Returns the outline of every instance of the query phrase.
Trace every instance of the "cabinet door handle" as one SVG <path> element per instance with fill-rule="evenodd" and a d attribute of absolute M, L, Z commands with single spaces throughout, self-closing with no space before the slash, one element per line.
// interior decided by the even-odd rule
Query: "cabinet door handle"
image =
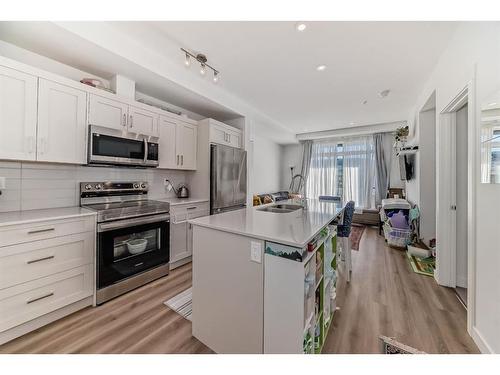
<path fill-rule="evenodd" d="M 177 165 L 179 165 L 179 155 L 177 155 Z"/>
<path fill-rule="evenodd" d="M 133 126 L 133 116 L 132 115 L 128 116 L 130 117 L 130 128 L 134 127 Z"/>
<path fill-rule="evenodd" d="M 28 231 L 28 234 L 37 234 L 47 232 L 53 231 L 56 229 L 54 228 L 46 228 L 48 229 L 44 229 Z"/>
<path fill-rule="evenodd" d="M 181 164 L 183 167 L 183 155 L 181 155 Z"/>
<path fill-rule="evenodd" d="M 50 256 L 49 256 L 37 259 L 27 261 L 26 263 L 29 264 L 31 264 L 47 260 L 54 259 L 55 257 L 56 256 L 52 255 Z"/>
<path fill-rule="evenodd" d="M 123 114 L 123 125 L 125 128 L 127 120 L 126 118 L 126 114 Z"/>
<path fill-rule="evenodd" d="M 188 207 L 187 210 L 193 210 L 197 208 L 196 206 L 192 207 Z"/>
<path fill-rule="evenodd" d="M 54 295 L 54 292 L 50 292 L 42 296 L 32 299 L 29 300 L 25 303 L 30 304 L 37 301 L 50 297 Z"/>
<path fill-rule="evenodd" d="M 231 134 L 228 134 L 228 142 L 231 142 Z"/>

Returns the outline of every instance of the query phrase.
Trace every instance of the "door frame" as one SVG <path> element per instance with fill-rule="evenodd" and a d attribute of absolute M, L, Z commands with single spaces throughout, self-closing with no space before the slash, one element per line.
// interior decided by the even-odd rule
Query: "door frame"
<path fill-rule="evenodd" d="M 475 296 L 476 274 L 476 184 L 478 173 L 477 163 L 478 157 L 478 149 L 477 145 L 478 135 L 476 113 L 476 82 L 474 77 L 458 93 L 450 103 L 440 112 L 437 133 L 437 160 L 440 171 L 437 175 L 437 233 L 438 240 L 435 278 L 439 284 L 456 288 L 456 211 L 452 210 L 452 205 L 456 205 L 455 195 L 456 191 L 456 180 L 455 175 L 456 161 L 453 156 L 456 147 L 455 143 L 456 112 L 466 104 L 468 105 L 468 148 L 467 183 L 468 187 L 467 198 L 467 250 L 468 256 L 467 261 L 468 273 L 467 289 L 467 329 L 470 335 L 475 324 Z"/>

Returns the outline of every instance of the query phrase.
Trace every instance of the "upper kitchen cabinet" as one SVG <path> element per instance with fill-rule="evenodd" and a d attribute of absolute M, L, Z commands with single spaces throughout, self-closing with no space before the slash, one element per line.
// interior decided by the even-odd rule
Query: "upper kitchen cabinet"
<path fill-rule="evenodd" d="M 159 122 L 159 168 L 171 169 L 192 170 L 196 170 L 197 146 L 197 125 L 174 117 L 161 115 Z"/>
<path fill-rule="evenodd" d="M 159 140 L 160 144 L 159 149 L 159 168 L 172 169 L 177 169 L 179 165 L 178 155 L 176 151 L 176 134 L 177 122 L 169 117 L 161 115 L 159 121 Z"/>
<path fill-rule="evenodd" d="M 126 131 L 137 134 L 158 137 L 158 114 L 148 110 L 133 106 L 117 100 L 106 98 L 98 95 L 90 94 L 89 117 L 89 124 L 118 130 L 122 131 Z"/>
<path fill-rule="evenodd" d="M 0 159 L 31 160 L 35 160 L 36 156 L 36 137 L 37 115 L 37 77 L 12 69 L 0 66 Z"/>
<path fill-rule="evenodd" d="M 37 159 L 39 161 L 84 164 L 86 163 L 86 114 L 87 92 L 43 79 L 39 79 L 38 116 Z"/>
<path fill-rule="evenodd" d="M 128 131 L 133 133 L 158 137 L 158 114 L 139 108 L 132 106 L 130 106 L 128 110 Z"/>
<path fill-rule="evenodd" d="M 177 124 L 176 145 L 178 146 L 177 150 L 180 160 L 180 169 L 195 170 L 196 168 L 197 146 L 197 126 L 183 121 L 179 120 Z"/>
<path fill-rule="evenodd" d="M 89 114 L 89 125 L 95 125 L 118 130 L 126 130 L 128 121 L 128 104 L 96 95 L 90 93 Z"/>
<path fill-rule="evenodd" d="M 242 131 L 236 128 L 215 120 L 211 119 L 205 119 L 200 122 L 205 126 L 209 126 L 209 140 L 211 143 L 215 143 L 237 148 L 241 148 L 242 146 L 243 135 Z"/>

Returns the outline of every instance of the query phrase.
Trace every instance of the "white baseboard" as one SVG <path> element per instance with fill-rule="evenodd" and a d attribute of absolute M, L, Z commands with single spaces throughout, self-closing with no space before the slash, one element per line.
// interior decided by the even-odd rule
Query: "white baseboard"
<path fill-rule="evenodd" d="M 473 326 L 472 329 L 471 336 L 478 347 L 481 353 L 486 354 L 496 354 L 493 350 L 487 343 L 484 339 L 480 332 L 479 332 L 475 326 Z"/>

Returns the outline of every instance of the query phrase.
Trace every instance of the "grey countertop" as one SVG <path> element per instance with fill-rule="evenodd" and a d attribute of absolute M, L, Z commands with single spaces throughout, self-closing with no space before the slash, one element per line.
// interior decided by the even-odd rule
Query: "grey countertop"
<path fill-rule="evenodd" d="M 307 199 L 306 207 L 289 213 L 275 213 L 258 210 L 265 206 L 250 207 L 243 209 L 195 219 L 189 221 L 191 224 L 265 240 L 302 248 L 316 236 L 322 228 L 329 224 L 333 219 L 341 214 L 343 209 L 343 203 Z M 294 200 L 278 202 L 283 203 L 298 204 Z"/>
<path fill-rule="evenodd" d="M 96 213 L 81 207 L 76 206 L 74 207 L 54 208 L 8 212 L 0 213 L 0 226 L 4 226 L 29 223 L 41 221 L 62 219 L 83 216 L 95 216 Z"/>

